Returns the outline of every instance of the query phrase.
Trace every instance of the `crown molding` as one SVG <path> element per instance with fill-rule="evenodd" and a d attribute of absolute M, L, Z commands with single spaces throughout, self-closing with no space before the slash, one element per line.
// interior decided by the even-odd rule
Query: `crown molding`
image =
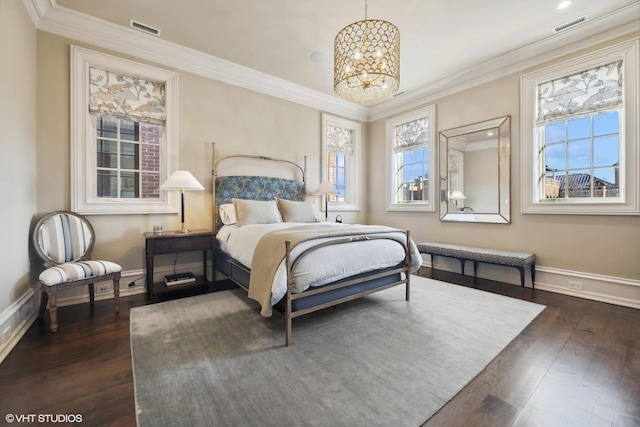
<path fill-rule="evenodd" d="M 340 99 L 275 77 L 223 59 L 125 27 L 118 25 L 57 5 L 55 0 L 22 0 L 36 27 L 40 30 L 128 55 L 244 88 L 330 113 L 365 122 L 368 117 L 368 108 L 361 105 L 351 103 Z"/>
<path fill-rule="evenodd" d="M 637 19 L 640 14 L 640 2 L 635 3 L 604 16 L 587 22 L 565 32 L 554 35 L 423 87 L 411 91 L 400 97 L 391 99 L 369 107 L 344 101 L 332 95 L 328 95 L 199 51 L 59 6 L 55 0 L 22 0 L 24 5 L 36 28 L 40 30 L 128 55 L 268 95 L 354 120 L 369 122 L 386 118 L 423 105 L 438 99 L 500 78 L 536 65 L 638 30 Z"/>
<path fill-rule="evenodd" d="M 550 61 L 619 37 L 638 31 L 638 16 L 640 16 L 640 1 L 609 14 L 576 27 L 563 33 L 559 33 L 468 69 L 426 86 L 409 92 L 400 98 L 392 99 L 371 107 L 368 120 L 371 122 L 393 116 L 410 109 L 416 108 L 436 100 L 515 73 L 545 62 Z"/>

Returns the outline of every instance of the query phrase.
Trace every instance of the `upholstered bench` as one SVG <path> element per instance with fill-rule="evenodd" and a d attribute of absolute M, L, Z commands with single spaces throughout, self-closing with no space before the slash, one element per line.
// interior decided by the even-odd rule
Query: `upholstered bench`
<path fill-rule="evenodd" d="M 490 249 L 432 242 L 417 243 L 419 253 L 430 254 L 432 267 L 433 265 L 433 256 L 439 256 L 455 258 L 459 260 L 461 264 L 461 272 L 464 277 L 465 261 L 472 261 L 474 265 L 474 278 L 477 274 L 477 262 L 513 267 L 519 269 L 521 281 L 521 286 L 525 287 L 525 270 L 529 265 L 531 270 L 532 288 L 534 287 L 535 281 L 535 264 L 536 256 L 534 253 L 522 252 L 516 252 Z"/>

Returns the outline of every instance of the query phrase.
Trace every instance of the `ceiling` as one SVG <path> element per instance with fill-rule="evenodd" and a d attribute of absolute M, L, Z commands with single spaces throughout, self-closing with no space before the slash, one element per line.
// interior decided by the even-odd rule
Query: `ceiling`
<path fill-rule="evenodd" d="M 275 77 L 333 97 L 333 40 L 338 31 L 350 23 L 364 19 L 365 0 L 232 0 L 49 0 L 56 8 L 69 9 L 121 26 L 128 31 L 140 31 L 129 29 L 131 19 L 160 30 L 159 38 Z M 388 20 L 397 26 L 401 35 L 401 71 L 400 92 L 415 92 L 506 55 L 517 58 L 514 52 L 544 42 L 551 50 L 568 41 L 563 34 L 582 31 L 578 27 L 593 27 L 591 35 L 607 29 L 606 25 L 619 25 L 621 20 L 607 17 L 625 15 L 625 19 L 640 28 L 639 0 L 575 0 L 565 9 L 556 8 L 561 0 L 473 0 L 368 0 L 368 18 Z M 555 35 L 553 28 L 583 16 L 588 15 L 587 21 Z M 314 52 L 325 59 L 318 62 L 311 59 Z M 604 22 L 606 26 L 593 24 Z"/>

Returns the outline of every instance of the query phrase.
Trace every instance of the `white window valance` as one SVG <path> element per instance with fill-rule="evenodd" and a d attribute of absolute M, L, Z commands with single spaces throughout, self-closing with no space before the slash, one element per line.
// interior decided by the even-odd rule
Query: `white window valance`
<path fill-rule="evenodd" d="M 160 124 L 164 123 L 166 118 L 165 109 L 165 84 L 90 67 L 89 71 L 90 81 L 90 96 L 89 109 L 90 113 L 123 117 Z"/>
<path fill-rule="evenodd" d="M 621 60 L 543 83 L 537 85 L 538 109 L 536 123 L 543 124 L 558 120 L 565 120 L 569 117 L 573 117 L 616 108 L 622 106 L 622 62 Z"/>
<path fill-rule="evenodd" d="M 352 130 L 335 126 L 329 124 L 327 126 L 326 143 L 328 152 L 341 153 L 347 155 L 352 155 L 354 151 L 352 136 Z"/>
<path fill-rule="evenodd" d="M 429 139 L 428 118 L 424 117 L 419 119 L 399 125 L 395 126 L 395 135 L 394 152 L 399 152 L 416 149 L 417 148 L 428 145 Z"/>

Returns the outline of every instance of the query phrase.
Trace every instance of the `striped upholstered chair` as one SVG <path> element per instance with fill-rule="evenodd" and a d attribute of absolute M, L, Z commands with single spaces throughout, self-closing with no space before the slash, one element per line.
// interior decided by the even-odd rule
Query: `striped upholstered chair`
<path fill-rule="evenodd" d="M 109 280 L 113 282 L 115 311 L 119 313 L 119 284 L 121 273 L 121 266 L 112 262 L 106 261 L 90 260 L 91 252 L 94 245 L 94 232 L 93 228 L 86 218 L 73 212 L 65 211 L 57 211 L 45 215 L 35 225 L 32 237 L 35 250 L 44 261 L 45 269 L 39 277 L 42 293 L 39 316 L 43 316 L 48 301 L 51 321 L 51 328 L 52 332 L 57 332 L 57 294 L 59 290 L 85 285 L 89 287 L 90 304 L 94 305 L 94 283 Z"/>

